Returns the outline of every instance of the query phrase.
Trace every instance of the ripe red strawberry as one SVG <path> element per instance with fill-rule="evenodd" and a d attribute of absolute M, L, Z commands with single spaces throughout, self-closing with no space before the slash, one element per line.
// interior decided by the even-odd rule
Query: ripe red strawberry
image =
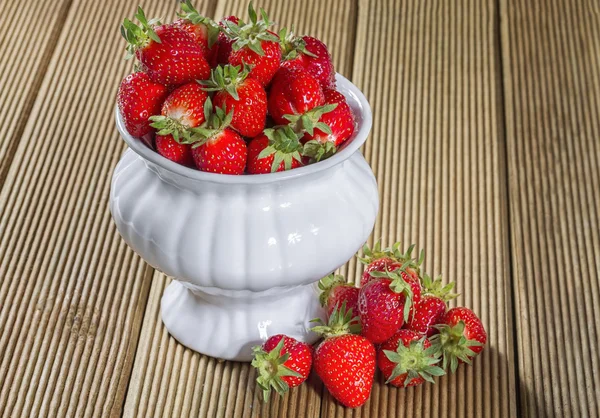
<path fill-rule="evenodd" d="M 203 171 L 223 174 L 238 175 L 243 174 L 245 168 L 247 155 L 247 147 L 245 141 L 233 130 L 228 128 L 231 122 L 233 115 L 230 111 L 227 115 L 224 110 L 220 108 L 213 109 L 211 100 L 207 99 L 205 106 L 205 112 L 206 122 L 199 127 L 192 129 L 193 133 L 192 142 L 192 155 L 197 168 Z"/>
<path fill-rule="evenodd" d="M 218 65 L 223 65 L 229 63 L 229 56 L 232 50 L 232 45 L 235 41 L 235 39 L 229 37 L 224 31 L 220 31 L 216 47 L 217 51 L 211 64 L 212 67 L 216 67 Z M 235 16 L 229 16 L 224 18 L 219 22 L 219 26 L 224 29 L 228 28 L 226 22 L 231 22 L 236 25 L 239 23 L 239 18 Z"/>
<path fill-rule="evenodd" d="M 272 388 L 281 395 L 288 391 L 289 389 L 300 385 L 307 379 L 311 371 L 313 356 L 313 350 L 311 346 L 287 336 L 279 334 L 271 337 L 264 342 L 262 346 L 253 347 L 254 354 L 254 358 L 251 364 L 257 369 L 257 384 L 262 389 L 265 402 L 267 402 Z"/>
<path fill-rule="evenodd" d="M 213 102 L 216 107 L 224 107 L 227 112 L 233 112 L 233 118 L 231 124 L 231 128 L 236 130 L 241 135 L 248 137 L 254 137 L 260 134 L 265 127 L 267 112 L 267 95 L 262 85 L 256 80 L 248 77 L 248 69 L 227 65 L 223 67 L 219 66 L 211 72 L 211 79 L 200 82 L 206 91 L 216 92 L 213 98 Z"/>
<path fill-rule="evenodd" d="M 161 105 L 168 93 L 167 88 L 160 84 L 152 82 L 146 73 L 140 72 L 136 72 L 129 75 L 122 80 L 117 96 L 118 107 L 127 130 L 133 137 L 141 137 L 151 132 L 150 122 L 149 117 L 160 114 Z"/>
<path fill-rule="evenodd" d="M 179 87 L 172 92 L 166 99 L 163 104 L 160 116 L 153 116 L 149 118 L 154 122 L 150 125 L 157 130 L 156 141 L 157 152 L 165 157 L 180 164 L 193 166 L 192 152 L 190 144 L 193 133 L 190 128 L 198 127 L 205 121 L 204 106 L 209 96 L 198 83 L 193 82 Z"/>
<path fill-rule="evenodd" d="M 320 280 L 318 286 L 321 291 L 319 298 L 322 307 L 326 307 L 328 315 L 330 316 L 335 308 L 340 308 L 345 302 L 347 309 L 352 309 L 355 314 L 359 311 L 357 306 L 359 289 L 352 283 L 346 282 L 343 276 L 331 274 Z"/>
<path fill-rule="evenodd" d="M 269 113 L 277 124 L 287 124 L 290 122 L 284 115 L 302 115 L 315 108 L 324 104 L 325 98 L 318 80 L 305 70 L 299 67 L 282 66 L 276 74 L 273 80 L 269 94 L 268 103 L 268 107 Z"/>
<path fill-rule="evenodd" d="M 424 259 L 424 251 L 421 252 L 418 260 L 412 258 L 412 251 L 414 250 L 415 244 L 411 245 L 403 254 L 400 250 L 401 243 L 397 242 L 391 247 L 382 249 L 379 240 L 371 250 L 366 244 L 363 248 L 363 257 L 359 257 L 359 261 L 366 265 L 361 281 L 361 285 L 365 285 L 371 278 L 370 271 L 392 271 L 397 269 L 404 264 L 406 272 L 415 279 L 419 279 L 419 275 L 420 267 Z"/>
<path fill-rule="evenodd" d="M 314 326 L 313 331 L 325 335 L 325 340 L 316 348 L 314 356 L 314 367 L 317 374 L 333 397 L 346 407 L 354 408 L 363 405 L 368 399 L 371 392 L 375 370 L 376 354 L 373 344 L 363 337 L 355 334 L 360 328 L 357 317 L 352 318 L 352 313 L 343 305 L 339 310 L 335 309 L 329 319 L 327 326 Z"/>
<path fill-rule="evenodd" d="M 315 162 L 329 157 L 335 153 L 340 145 L 341 145 L 354 133 L 355 127 L 354 115 L 345 98 L 342 94 L 334 90 L 324 88 L 325 105 L 336 105 L 331 111 L 325 112 L 319 118 L 313 133 L 306 132 L 302 141 L 305 143 L 305 155 L 311 157 Z M 321 129 L 320 126 L 324 126 L 328 129 Z"/>
<path fill-rule="evenodd" d="M 444 286 L 440 276 L 433 281 L 428 275 L 424 275 L 423 280 L 423 294 L 419 301 L 415 302 L 412 313 L 405 327 L 422 335 L 431 336 L 438 332 L 434 326 L 441 322 L 447 309 L 447 301 L 459 296 L 451 292 L 455 283 L 450 283 Z"/>
<path fill-rule="evenodd" d="M 400 329 L 408 319 L 412 303 L 413 293 L 410 286 L 403 278 L 399 271 L 391 272 L 374 272 L 370 274 L 379 278 L 360 288 L 358 303 L 358 309 L 362 326 L 362 335 L 375 344 L 384 342 Z"/>
<path fill-rule="evenodd" d="M 279 35 L 282 51 L 282 59 L 287 62 L 293 65 L 299 65 L 305 69 L 319 81 L 323 89 L 335 88 L 335 70 L 327 46 L 321 41 L 316 38 L 309 36 L 298 37 L 294 35 L 293 30 L 288 32 L 285 28 L 280 31 Z"/>
<path fill-rule="evenodd" d="M 435 327 L 440 331 L 430 339 L 433 347 L 442 353 L 443 359 L 443 369 L 450 365 L 450 370 L 454 373 L 458 366 L 459 362 L 470 364 L 471 360 L 481 352 L 487 340 L 487 334 L 481 321 L 470 309 L 461 307 L 451 309 L 446 312 L 440 324 Z"/>
<path fill-rule="evenodd" d="M 159 22 L 155 20 L 147 21 L 142 9 L 138 8 L 136 16 L 142 26 L 138 26 L 126 18 L 121 27 L 122 36 L 128 41 L 127 58 L 136 56 L 152 81 L 165 85 L 181 85 L 199 79 L 204 79 L 208 77 L 210 72 L 210 67 L 201 48 L 187 32 L 175 26 L 169 25 L 154 26 Z"/>
<path fill-rule="evenodd" d="M 178 15 L 181 17 L 170 25 L 186 31 L 202 50 L 205 58 L 209 63 L 213 61 L 216 50 L 216 44 L 220 31 L 215 22 L 208 18 L 200 15 L 198 11 L 191 4 L 190 0 L 181 3 L 182 13 Z"/>
<path fill-rule="evenodd" d="M 240 21 L 236 24 L 230 21 L 225 21 L 226 27 L 225 33 L 231 38 L 235 39 L 232 45 L 232 50 L 228 58 L 228 62 L 235 66 L 241 66 L 245 64 L 252 66 L 249 77 L 255 79 L 260 82 L 263 86 L 267 86 L 280 66 L 281 60 L 281 52 L 278 36 L 266 29 L 274 23 L 269 21 L 265 11 L 261 9 L 262 20 L 258 20 L 257 15 L 250 2 L 248 7 L 248 11 L 250 19 L 250 23 L 244 24 Z"/>
<path fill-rule="evenodd" d="M 288 126 L 278 126 L 274 128 L 265 129 L 262 134 L 252 139 L 248 145 L 248 156 L 247 169 L 249 174 L 263 174 L 293 169 L 302 166 L 300 151 L 302 147 L 297 134 Z"/>
<path fill-rule="evenodd" d="M 436 365 L 440 360 L 439 355 L 431 345 L 430 341 L 425 338 L 421 335 L 413 331 L 401 329 L 388 340 L 381 345 L 377 352 L 377 364 L 388 384 L 398 387 L 406 387 L 420 385 L 426 381 L 434 383 L 433 376 L 441 376 L 445 374 L 444 370 Z"/>

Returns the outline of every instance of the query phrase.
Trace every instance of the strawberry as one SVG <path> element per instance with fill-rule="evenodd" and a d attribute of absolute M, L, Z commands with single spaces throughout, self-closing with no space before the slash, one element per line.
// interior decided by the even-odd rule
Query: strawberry
<path fill-rule="evenodd" d="M 430 341 L 425 338 L 421 335 L 413 331 L 401 329 L 388 340 L 381 345 L 377 352 L 377 364 L 388 384 L 398 387 L 406 387 L 420 385 L 426 381 L 434 383 L 433 376 L 441 376 L 445 374 L 444 370 L 436 365 L 440 360 L 439 355 L 431 345 Z"/>
<path fill-rule="evenodd" d="M 207 98 L 204 109 L 206 121 L 200 127 L 192 128 L 193 135 L 190 142 L 192 143 L 192 155 L 197 168 L 202 171 L 225 174 L 238 175 L 243 174 L 245 168 L 247 155 L 247 147 L 245 141 L 233 130 L 228 128 L 231 122 L 233 116 L 232 112 L 226 114 L 223 108 L 217 108 L 213 111 L 212 101 Z"/>
<path fill-rule="evenodd" d="M 222 29 L 219 33 L 216 48 L 217 50 L 211 63 L 212 67 L 216 67 L 218 65 L 223 65 L 229 63 L 229 56 L 232 50 L 232 45 L 235 41 L 235 39 L 230 38 Z M 235 16 L 229 16 L 224 18 L 219 22 L 219 26 L 223 29 L 227 28 L 227 22 L 231 22 L 236 25 L 240 22 L 239 18 Z"/>
<path fill-rule="evenodd" d="M 313 327 L 313 331 L 325 335 L 325 340 L 321 342 L 315 350 L 314 359 L 314 367 L 317 374 L 333 397 L 345 406 L 352 408 L 361 406 L 368 400 L 372 388 L 375 370 L 376 354 L 373 344 L 365 338 L 354 334 L 359 331 L 360 327 L 357 317 L 352 318 L 352 310 L 347 310 L 344 303 L 340 309 L 334 309 L 327 325 Z"/>
<path fill-rule="evenodd" d="M 274 128 L 265 129 L 262 134 L 252 139 L 248 145 L 248 173 L 253 174 L 263 174 L 293 169 L 303 165 L 300 153 L 302 146 L 296 133 L 288 126 L 277 126 Z"/>
<path fill-rule="evenodd" d="M 359 261 L 367 265 L 363 274 L 361 281 L 361 285 L 366 284 L 370 279 L 370 271 L 391 271 L 395 270 L 400 266 L 407 264 L 405 269 L 408 274 L 416 279 L 419 278 L 420 267 L 424 260 L 424 251 L 421 252 L 418 260 L 413 259 L 412 255 L 415 245 L 411 245 L 403 254 L 399 249 L 402 243 L 398 242 L 391 247 L 382 249 L 379 240 L 371 250 L 366 244 L 363 248 L 363 257 L 358 257 Z"/>
<path fill-rule="evenodd" d="M 136 16 L 142 26 L 138 26 L 126 18 L 121 27 L 121 33 L 128 43 L 127 52 L 127 59 L 136 56 L 152 81 L 165 85 L 181 85 L 199 79 L 204 79 L 208 77 L 210 72 L 210 67 L 201 48 L 187 32 L 178 27 L 170 25 L 164 25 L 156 26 L 157 20 L 147 21 L 142 9 L 138 8 Z"/>
<path fill-rule="evenodd" d="M 300 116 L 313 109 L 324 104 L 325 98 L 318 80 L 301 67 L 282 66 L 276 74 L 273 80 L 269 94 L 268 107 L 269 113 L 277 124 L 286 124 L 290 122 L 285 116 L 287 115 L 291 116 L 295 115 Z M 313 120 L 314 116 L 305 119 Z M 331 106 L 327 109 L 331 110 Z"/>
<path fill-rule="evenodd" d="M 347 308 L 352 310 L 353 312 L 357 312 L 357 306 L 359 289 L 352 283 L 347 283 L 343 276 L 331 274 L 319 280 L 318 286 L 321 291 L 319 298 L 322 307 L 326 307 L 328 315 L 330 316 L 336 307 L 340 307 L 345 303 Z"/>
<path fill-rule="evenodd" d="M 168 96 L 163 104 L 160 116 L 154 116 L 150 118 L 153 122 L 151 126 L 158 130 L 156 137 L 156 145 L 158 153 L 169 159 L 183 165 L 193 166 L 192 151 L 189 143 L 193 134 L 190 128 L 198 127 L 205 121 L 204 110 L 204 105 L 208 98 L 208 94 L 197 83 L 193 82 L 179 87 Z"/>
<path fill-rule="evenodd" d="M 219 66 L 211 72 L 211 79 L 201 82 L 206 91 L 216 92 L 213 98 L 213 102 L 216 107 L 224 107 L 227 113 L 233 111 L 233 118 L 231 124 L 231 128 L 236 130 L 241 135 L 248 137 L 254 137 L 261 133 L 265 126 L 267 111 L 267 95 L 262 85 L 256 80 L 248 77 L 249 72 L 246 66 L 242 71 L 240 67 L 227 65 L 223 67 Z"/>
<path fill-rule="evenodd" d="M 333 155 L 342 144 L 354 133 L 355 127 L 354 116 L 344 96 L 340 93 L 334 90 L 324 88 L 325 105 L 335 106 L 331 110 L 322 114 L 318 120 L 319 125 L 315 126 L 314 133 L 305 133 L 303 140 L 305 144 L 305 155 L 310 157 L 317 162 Z M 324 130 L 319 127 L 322 124 L 328 128 Z"/>
<path fill-rule="evenodd" d="M 294 35 L 292 26 L 292 30 L 288 32 L 284 27 L 279 34 L 282 51 L 282 60 L 293 65 L 298 65 L 305 69 L 319 81 L 323 89 L 331 89 L 335 87 L 335 70 L 327 46 L 321 41 L 316 38 L 308 36 L 299 37 Z"/>
<path fill-rule="evenodd" d="M 457 307 L 447 311 L 443 317 L 439 325 L 434 326 L 440 333 L 431 337 L 431 342 L 433 347 L 441 352 L 443 357 L 443 369 L 450 365 L 450 370 L 454 373 L 458 366 L 459 362 L 470 364 L 471 360 L 481 352 L 487 340 L 487 334 L 481 321 L 470 309 L 462 307 Z"/>
<path fill-rule="evenodd" d="M 371 275 L 379 279 L 370 281 L 367 285 L 360 288 L 358 303 L 358 310 L 362 326 L 362 335 L 375 344 L 383 343 L 399 330 L 408 319 L 412 303 L 413 293 L 410 286 L 403 278 L 400 271 L 390 272 L 372 272 Z"/>
<path fill-rule="evenodd" d="M 209 63 L 213 61 L 214 56 L 216 52 L 216 42 L 221 31 L 214 21 L 206 17 L 201 16 L 198 11 L 194 8 L 189 0 L 185 0 L 181 5 L 182 13 L 179 14 L 180 18 L 173 22 L 170 26 L 177 27 L 188 33 L 193 40 L 199 45 L 206 59 Z"/>
<path fill-rule="evenodd" d="M 269 21 L 268 17 L 263 9 L 260 10 L 263 19 L 259 20 L 251 2 L 248 7 L 248 12 L 250 19 L 250 23 L 246 24 L 239 20 L 237 24 L 230 21 L 225 22 L 226 26 L 225 33 L 231 38 L 235 39 L 232 45 L 232 50 L 228 58 L 228 63 L 235 66 L 249 64 L 252 68 L 248 76 L 260 82 L 263 86 L 267 86 L 280 66 L 281 60 L 281 50 L 279 44 L 279 37 L 266 29 L 274 23 Z"/>
<path fill-rule="evenodd" d="M 160 114 L 161 104 L 169 92 L 166 87 L 150 80 L 147 74 L 139 71 L 129 75 L 122 80 L 117 96 L 118 107 L 127 130 L 133 137 L 141 137 L 151 132 L 150 122 L 149 117 Z"/>
<path fill-rule="evenodd" d="M 300 385 L 307 379 L 310 373 L 312 365 L 313 350 L 311 346 L 287 336 L 279 334 L 271 337 L 264 342 L 262 346 L 253 347 L 254 358 L 251 364 L 257 369 L 257 384 L 262 389 L 264 401 L 267 402 L 272 388 L 281 395 L 288 391 L 289 389 Z"/>
<path fill-rule="evenodd" d="M 432 280 L 429 275 L 424 275 L 423 280 L 423 294 L 419 301 L 415 302 L 413 308 L 413 313 L 405 326 L 408 329 L 429 337 L 438 332 L 434 326 L 440 323 L 447 309 L 447 301 L 459 296 L 451 292 L 455 283 L 449 283 L 443 287 L 441 277 Z"/>

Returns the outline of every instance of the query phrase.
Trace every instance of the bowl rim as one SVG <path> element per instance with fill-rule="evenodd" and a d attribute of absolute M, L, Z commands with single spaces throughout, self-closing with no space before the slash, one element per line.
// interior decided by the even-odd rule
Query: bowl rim
<path fill-rule="evenodd" d="M 272 173 L 252 175 L 229 175 L 205 172 L 184 166 L 169 160 L 150 148 L 141 140 L 129 134 L 125 127 L 117 105 L 115 107 L 115 116 L 117 128 L 122 138 L 130 148 L 143 159 L 167 171 L 193 180 L 232 184 L 259 184 L 300 177 L 328 169 L 343 162 L 355 153 L 366 141 L 372 126 L 372 114 L 370 106 L 366 98 L 359 88 L 340 74 L 336 72 L 336 81 L 346 99 L 355 103 L 349 103 L 353 110 L 360 110 L 357 127 L 353 136 L 343 145 L 341 150 L 328 159 L 316 163 L 286 171 Z"/>

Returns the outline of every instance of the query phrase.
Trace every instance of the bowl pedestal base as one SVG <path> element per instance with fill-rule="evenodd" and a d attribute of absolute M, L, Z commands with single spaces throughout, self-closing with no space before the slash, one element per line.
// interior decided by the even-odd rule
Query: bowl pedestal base
<path fill-rule="evenodd" d="M 283 334 L 313 344 L 319 337 L 310 331 L 312 318 L 325 318 L 325 313 L 319 304 L 316 283 L 307 285 L 275 288 L 262 292 L 238 291 L 229 291 L 213 288 L 202 288 L 175 280 L 166 289 L 161 301 L 161 313 L 163 322 L 171 335 L 184 345 L 203 354 L 227 360 L 248 361 L 252 360 L 252 346 L 259 345 L 272 335 Z"/>

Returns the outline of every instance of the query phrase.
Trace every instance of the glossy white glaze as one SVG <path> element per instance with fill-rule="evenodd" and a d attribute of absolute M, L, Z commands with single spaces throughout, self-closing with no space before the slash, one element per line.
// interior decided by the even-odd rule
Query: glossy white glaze
<path fill-rule="evenodd" d="M 311 284 L 345 263 L 367 239 L 374 225 L 379 202 L 376 182 L 372 172 L 359 150 L 371 129 L 371 113 L 367 101 L 357 88 L 344 78 L 337 75 L 338 88 L 347 98 L 357 117 L 357 132 L 335 156 L 322 162 L 286 172 L 251 176 L 230 176 L 199 172 L 168 161 L 126 132 L 117 110 L 116 116 L 118 129 L 129 147 L 114 171 L 110 199 L 110 209 L 117 227 L 127 244 L 152 266 L 177 279 L 166 291 L 162 303 L 163 321 L 172 335 L 185 345 L 203 353 L 227 359 L 249 360 L 250 347 L 266 335 L 283 332 L 303 340 L 311 340 L 307 320 L 322 315 Z M 258 324 L 271 324 L 261 336 Z"/>

